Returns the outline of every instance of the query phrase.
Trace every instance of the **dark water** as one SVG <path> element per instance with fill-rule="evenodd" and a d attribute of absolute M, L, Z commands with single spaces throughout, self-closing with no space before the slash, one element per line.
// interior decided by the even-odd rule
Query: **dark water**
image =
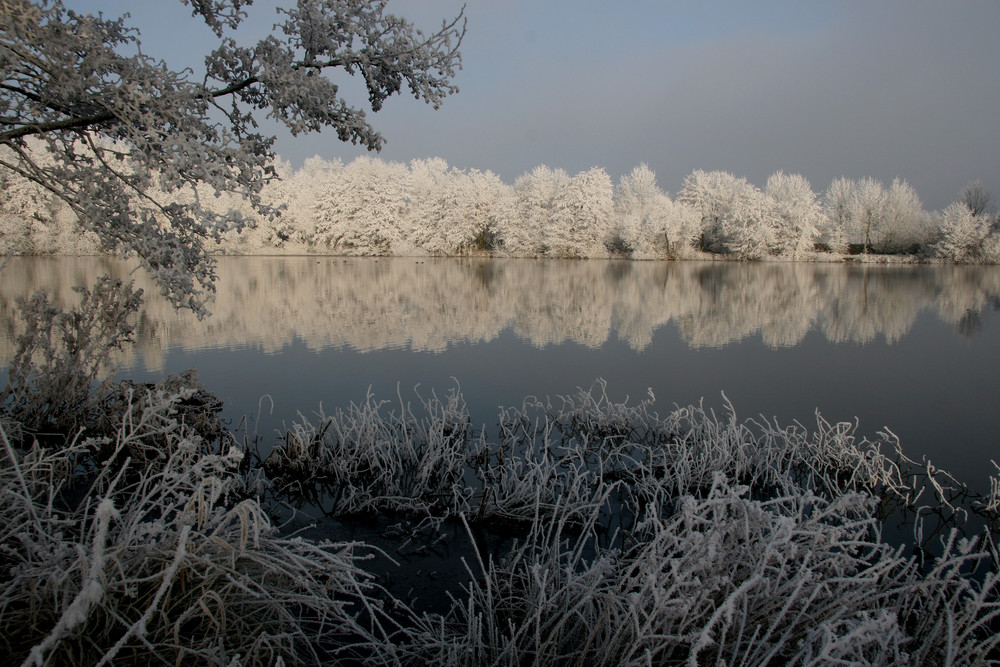
<path fill-rule="evenodd" d="M 651 389 L 662 412 L 704 399 L 706 406 L 722 408 L 724 392 L 741 418 L 759 416 L 814 424 L 816 409 L 829 421 L 859 420 L 864 434 L 888 427 L 901 438 L 905 451 L 916 460 L 926 456 L 978 490 L 987 490 L 993 460 L 1000 460 L 1000 267 L 976 267 L 442 259 L 223 258 L 213 318 L 200 322 L 163 304 L 141 272 L 133 276 L 149 295 L 135 350 L 122 358 L 122 376 L 151 380 L 196 366 L 205 385 L 224 400 L 231 419 L 266 408 L 258 426 L 266 447 L 283 421 L 363 400 L 369 386 L 377 397 L 413 399 L 413 391 L 443 393 L 459 384 L 476 423 L 493 423 L 500 405 L 519 405 L 525 396 L 566 395 L 603 377 L 611 399 L 643 398 Z M 14 258 L 0 274 L 0 366 L 13 355 L 14 297 L 44 286 L 69 303 L 73 284 L 91 284 L 100 273 L 127 275 L 127 268 L 111 260 L 92 258 Z"/>

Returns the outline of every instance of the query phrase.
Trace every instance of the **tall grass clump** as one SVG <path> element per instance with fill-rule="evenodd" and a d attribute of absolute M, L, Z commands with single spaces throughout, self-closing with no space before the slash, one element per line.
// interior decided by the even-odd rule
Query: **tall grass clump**
<path fill-rule="evenodd" d="M 457 388 L 442 400 L 435 394 L 420 400 L 423 414 L 419 416 L 401 395 L 395 409 L 386 401 L 378 401 L 369 393 L 364 402 L 339 409 L 330 417 L 320 412 L 317 423 L 302 417 L 287 429 L 280 444 L 265 461 L 265 469 L 280 490 L 296 492 L 313 499 L 332 515 L 357 515 L 388 511 L 407 512 L 427 515 L 450 514 L 467 509 L 472 492 L 465 479 L 467 453 L 473 436 L 468 410 Z"/>
<path fill-rule="evenodd" d="M 68 442 L 62 448 L 16 450 L 2 432 L 3 462 L 0 471 L 0 544 L 4 583 L 0 595 L 0 647 L 14 661 L 29 665 L 88 664 L 212 663 L 273 664 L 276 660 L 317 662 L 373 652 L 386 635 L 379 631 L 379 589 L 360 565 L 374 550 L 360 544 L 319 542 L 280 535 L 238 470 L 243 455 L 236 449 L 205 454 L 203 441 L 181 422 L 168 419 L 182 396 L 152 394 L 126 414 L 111 444 L 115 453 L 127 451 L 135 441 L 153 437 L 164 452 L 155 462 L 108 457 L 109 464 L 81 478 L 75 461 L 92 457 L 94 448 L 108 445 L 90 440 Z"/>

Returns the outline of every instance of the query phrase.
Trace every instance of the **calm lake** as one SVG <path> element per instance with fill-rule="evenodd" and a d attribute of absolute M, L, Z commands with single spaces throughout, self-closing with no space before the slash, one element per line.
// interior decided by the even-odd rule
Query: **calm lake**
<path fill-rule="evenodd" d="M 141 271 L 132 275 L 148 297 L 135 348 L 121 358 L 121 376 L 147 382 L 196 366 L 204 385 L 222 398 L 232 421 L 251 414 L 266 449 L 283 422 L 363 401 L 369 388 L 377 398 L 407 400 L 460 387 L 476 424 L 494 423 L 499 406 L 520 405 L 525 396 L 564 396 L 604 378 L 611 399 L 643 399 L 652 390 L 661 413 L 704 399 L 705 405 L 720 410 L 728 397 L 740 418 L 759 416 L 813 425 L 817 409 L 828 421 L 859 420 L 861 433 L 872 434 L 886 426 L 901 438 L 905 453 L 918 460 L 925 456 L 977 490 L 988 491 L 993 459 L 1000 461 L 1000 267 L 692 262 L 657 262 L 424 258 L 237 257 L 220 259 L 218 295 L 205 322 L 171 309 Z M 62 303 L 73 303 L 72 285 L 91 285 L 100 273 L 129 276 L 128 265 L 104 258 L 13 258 L 0 274 L 0 366 L 10 363 L 18 330 L 13 298 L 47 286 Z"/>

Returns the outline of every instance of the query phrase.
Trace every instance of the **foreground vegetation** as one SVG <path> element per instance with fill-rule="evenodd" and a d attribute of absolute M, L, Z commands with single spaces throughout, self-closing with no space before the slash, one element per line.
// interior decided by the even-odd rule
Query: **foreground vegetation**
<path fill-rule="evenodd" d="M 127 315 L 139 306 L 129 287 L 106 281 L 85 294 L 77 309 L 62 313 L 39 297 L 20 306 L 29 322 L 3 398 L 0 477 L 0 626 L 4 652 L 25 664 L 118 664 L 197 661 L 219 664 L 362 662 L 372 664 L 838 664 L 986 664 L 1000 662 L 1000 578 L 995 544 L 1000 484 L 971 504 L 958 499 L 968 492 L 944 473 L 906 459 L 891 432 L 873 441 L 856 438 L 856 424 L 830 424 L 818 416 L 815 427 L 738 420 L 730 407 L 720 416 L 694 405 L 658 415 L 653 397 L 619 404 L 607 400 L 603 385 L 550 401 L 532 398 L 500 412 L 495 430 L 474 428 L 459 391 L 390 403 L 371 398 L 328 415 L 292 424 L 265 460 L 219 421 L 219 406 L 190 373 L 154 386 L 98 383 L 78 354 L 97 363 L 131 336 Z M 462 542 L 470 552 L 430 606 L 392 585 L 392 557 L 444 541 Z M 384 525 L 385 538 L 399 540 L 395 553 L 365 541 L 320 540 L 290 533 L 272 520 L 283 506 L 309 506 L 349 525 Z M 908 514 L 912 547 L 889 546 L 881 530 Z M 86 386 L 68 402 L 64 386 Z M 983 521 L 965 524 L 969 511 Z"/>

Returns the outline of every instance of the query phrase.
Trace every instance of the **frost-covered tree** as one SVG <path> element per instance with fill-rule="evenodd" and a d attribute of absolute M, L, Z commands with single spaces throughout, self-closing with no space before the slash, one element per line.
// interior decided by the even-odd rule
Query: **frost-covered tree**
<path fill-rule="evenodd" d="M 995 263 L 1000 261 L 1000 238 L 993 230 L 991 216 L 982 211 L 978 216 L 963 202 L 957 202 L 950 205 L 941 213 L 939 223 L 939 236 L 934 245 L 934 254 L 944 259 L 961 263 Z"/>
<path fill-rule="evenodd" d="M 853 189 L 853 182 L 849 178 L 841 177 L 834 180 L 824 194 L 822 207 L 825 215 L 821 231 L 820 242 L 826 245 L 832 252 L 845 253 L 849 251 L 849 234 L 853 224 L 851 200 Z"/>
<path fill-rule="evenodd" d="M 905 252 L 916 246 L 924 245 L 931 240 L 929 217 L 924 210 L 915 190 L 905 181 L 897 177 L 887 189 L 881 182 L 869 177 L 853 181 L 843 178 L 833 181 L 824 198 L 824 208 L 835 231 L 831 235 L 836 239 L 838 229 L 848 243 L 862 246 L 865 252 L 894 253 Z"/>
<path fill-rule="evenodd" d="M 612 242 L 619 242 L 624 250 L 636 258 L 659 257 L 676 258 L 685 256 L 692 247 L 699 230 L 699 221 L 691 209 L 676 204 L 657 186 L 654 172 L 646 164 L 641 164 L 621 178 L 616 194 L 615 205 L 615 225 Z"/>
<path fill-rule="evenodd" d="M 979 180 L 975 180 L 966 185 L 960 193 L 958 201 L 968 207 L 973 216 L 990 216 L 994 215 L 996 211 L 994 198 L 992 193 L 988 191 L 983 183 Z"/>
<path fill-rule="evenodd" d="M 760 259 L 771 253 L 777 245 L 777 221 L 770 205 L 763 193 L 743 178 L 739 178 L 727 172 L 695 170 L 685 180 L 677 200 L 693 210 L 701 219 L 701 249 L 733 255 L 741 259 Z"/>
<path fill-rule="evenodd" d="M 872 248 L 872 241 L 873 231 L 877 233 L 881 220 L 882 211 L 884 207 L 885 193 L 884 188 L 881 183 L 870 177 L 867 177 L 859 180 L 854 184 L 850 201 L 852 222 L 856 230 L 863 232 L 863 244 L 866 255 Z"/>
<path fill-rule="evenodd" d="M 273 174 L 273 137 L 260 133 L 257 121 L 263 114 L 282 123 L 294 134 L 332 128 L 340 139 L 378 150 L 384 141 L 361 110 L 341 98 L 339 87 L 323 73 L 334 70 L 362 78 L 373 112 L 405 86 L 413 96 L 436 107 L 458 89 L 451 83 L 461 58 L 458 49 L 465 30 L 461 12 L 432 33 L 421 33 L 409 21 L 387 13 L 385 0 L 352 1 L 300 0 L 292 9 L 279 9 L 282 21 L 271 34 L 248 46 L 237 41 L 249 0 L 184 1 L 219 36 L 219 46 L 206 55 L 204 71 L 175 70 L 141 50 L 137 32 L 122 19 L 78 13 L 59 0 L 4 0 L 0 17 L 0 166 L 36 183 L 67 204 L 108 249 L 138 256 L 174 302 L 203 314 L 216 277 L 207 244 L 222 240 L 227 230 L 242 224 L 239 214 L 220 213 L 203 204 L 194 191 L 203 183 L 216 194 L 233 193 L 246 199 L 260 215 L 272 213 L 260 193 Z M 38 138 L 43 147 L 33 150 L 27 140 Z M 173 196 L 184 190 L 193 196 L 189 200 Z"/>
<path fill-rule="evenodd" d="M 385 255 L 400 249 L 402 221 L 407 203 L 407 190 L 409 171 L 405 164 L 385 161 L 362 155 L 344 167 L 329 184 L 329 188 L 316 199 L 314 225 L 306 234 L 307 243 L 318 251 L 346 254 Z"/>
<path fill-rule="evenodd" d="M 463 187 L 467 194 L 465 215 L 473 221 L 472 228 L 473 233 L 471 249 L 481 251 L 504 251 L 506 232 L 517 224 L 517 201 L 513 187 L 505 183 L 493 172 L 473 169 L 462 177 Z"/>
<path fill-rule="evenodd" d="M 906 252 L 916 247 L 925 245 L 931 241 L 930 217 L 925 210 L 914 188 L 902 179 L 896 177 L 886 191 L 880 224 L 873 237 L 873 244 L 877 252 L 894 253 Z"/>
<path fill-rule="evenodd" d="M 515 254 L 538 254 L 555 257 L 590 257 L 606 254 L 605 241 L 610 231 L 614 205 L 614 191 L 611 179 L 603 169 L 596 167 L 571 177 L 563 170 L 542 165 L 519 177 L 515 182 L 521 228 L 504 238 L 509 250 Z"/>
<path fill-rule="evenodd" d="M 35 182 L 7 169 L 0 168 L 0 254 L 97 254 L 99 247 L 98 239 L 93 233 L 83 229 L 69 207 L 49 191 Z M 47 156 L 41 155 L 41 159 L 48 163 Z"/>
<path fill-rule="evenodd" d="M 449 168 L 444 160 L 436 158 L 429 160 L 415 160 L 411 162 L 407 193 L 408 201 L 404 224 L 404 236 L 417 248 L 435 254 L 451 255 L 467 253 L 471 250 L 497 250 L 500 242 L 500 232 L 512 215 L 514 203 L 511 190 L 493 172 L 473 170 L 467 172 L 456 168 Z"/>
<path fill-rule="evenodd" d="M 609 250 L 632 254 L 643 245 L 649 220 L 652 216 L 658 200 L 663 194 L 656 182 L 655 173 L 643 162 L 621 178 L 615 193 L 615 220 L 609 241 Z"/>
<path fill-rule="evenodd" d="M 563 193 L 563 207 L 569 212 L 568 221 L 570 225 L 567 246 L 563 254 L 580 257 L 591 257 L 603 254 L 605 250 L 605 243 L 611 229 L 614 205 L 614 188 L 610 177 L 603 168 L 594 167 L 572 177 Z"/>
<path fill-rule="evenodd" d="M 517 197 L 517 210 L 519 226 L 509 229 L 505 235 L 505 243 L 512 254 L 544 254 L 550 251 L 553 238 L 557 231 L 568 227 L 559 192 L 567 186 L 570 177 L 563 169 L 552 169 L 545 165 L 539 165 L 529 172 L 522 175 L 515 180 L 514 186 Z"/>
<path fill-rule="evenodd" d="M 776 223 L 775 246 L 776 253 L 796 258 L 813 250 L 814 245 L 819 238 L 823 219 L 822 209 L 807 179 L 799 174 L 789 174 L 779 171 L 769 177 L 766 185 L 765 192 L 773 209 Z"/>
<path fill-rule="evenodd" d="M 307 243 L 307 235 L 311 234 L 316 224 L 316 214 L 318 201 L 332 186 L 333 181 L 338 178 L 344 166 L 340 159 L 326 160 L 317 155 L 306 159 L 301 167 L 285 175 L 279 170 L 278 174 L 281 180 L 270 185 L 265 192 L 268 202 L 285 207 L 280 216 L 272 221 L 262 221 L 263 225 L 270 230 L 271 245 L 276 248 L 300 248 Z"/>
<path fill-rule="evenodd" d="M 479 232 L 489 226 L 488 213 L 479 201 L 472 178 L 461 170 L 449 167 L 446 161 L 440 158 L 411 160 L 407 190 L 408 203 L 403 223 L 403 237 L 418 248 L 433 254 L 449 255 L 462 253 L 472 247 Z"/>

